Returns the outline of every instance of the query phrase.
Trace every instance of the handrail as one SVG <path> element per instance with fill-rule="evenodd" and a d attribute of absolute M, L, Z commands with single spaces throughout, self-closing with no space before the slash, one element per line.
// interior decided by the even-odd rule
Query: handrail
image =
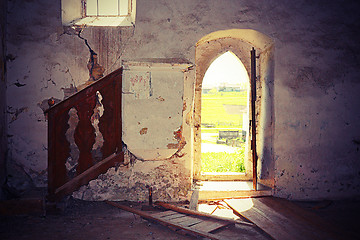
<path fill-rule="evenodd" d="M 59 103 L 44 111 L 48 116 L 48 198 L 51 200 L 56 200 L 73 191 L 105 171 L 116 163 L 123 161 L 121 133 L 121 85 L 122 67 Z M 93 146 L 96 141 L 96 130 L 94 127 L 94 112 L 96 108 L 102 106 L 103 112 L 102 116 L 98 117 L 98 128 L 103 140 L 100 152 L 101 157 L 100 162 L 94 159 L 93 154 Z M 73 133 L 74 144 L 69 143 L 69 121 L 73 123 L 77 121 L 77 125 Z M 70 156 L 75 144 L 78 148 L 79 154 L 78 158 Z M 72 109 L 75 109 L 78 120 L 74 121 L 69 114 Z M 69 158 L 74 167 L 70 168 Z M 103 160 L 107 164 L 100 164 Z M 101 95 L 101 102 L 98 95 Z"/>
<path fill-rule="evenodd" d="M 97 89 L 102 87 L 105 83 L 102 79 L 107 79 L 115 77 L 121 77 L 122 73 L 122 68 L 120 68 L 106 76 L 101 78 L 97 81 L 91 84 L 79 91 L 60 102 L 57 103 L 50 107 L 46 110 L 43 112 L 46 114 L 53 111 L 58 111 L 58 107 L 59 108 L 69 105 L 69 102 L 79 101 L 82 98 L 87 97 L 83 95 L 85 94 L 87 95 L 96 93 Z"/>

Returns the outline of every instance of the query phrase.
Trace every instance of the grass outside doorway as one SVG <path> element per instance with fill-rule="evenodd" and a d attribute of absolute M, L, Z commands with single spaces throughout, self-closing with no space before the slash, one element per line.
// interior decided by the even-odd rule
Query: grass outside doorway
<path fill-rule="evenodd" d="M 223 92 L 213 89 L 206 93 L 202 92 L 202 110 L 201 114 L 202 122 L 202 143 L 222 145 L 228 147 L 228 141 L 219 143 L 219 131 L 233 130 L 242 132 L 243 124 L 243 114 L 235 114 L 227 112 L 224 106 L 226 105 L 239 106 L 247 106 L 247 91 L 243 91 L 239 92 L 237 91 Z M 201 172 L 245 172 L 245 167 L 244 163 L 245 155 L 245 144 L 242 138 L 238 138 L 236 139 L 231 139 L 232 146 L 236 143 L 235 151 L 229 152 L 224 151 L 222 152 L 214 152 L 210 151 L 201 153 Z M 204 138 L 205 134 L 212 135 L 212 138 Z"/>
<path fill-rule="evenodd" d="M 245 172 L 245 168 L 244 164 L 245 154 L 244 148 L 240 148 L 239 150 L 233 153 L 221 152 L 206 152 L 201 154 L 202 162 L 202 172 Z"/>

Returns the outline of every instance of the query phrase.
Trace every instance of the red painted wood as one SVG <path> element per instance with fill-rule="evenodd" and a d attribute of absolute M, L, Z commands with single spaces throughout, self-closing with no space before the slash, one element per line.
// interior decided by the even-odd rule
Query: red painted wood
<path fill-rule="evenodd" d="M 121 86 L 122 80 L 120 74 L 119 76 L 113 77 L 113 82 L 109 85 L 101 90 L 101 94 L 103 98 L 102 102 L 104 109 L 103 115 L 100 119 L 99 126 L 100 132 L 102 133 L 104 141 L 103 146 L 101 150 L 104 158 L 108 156 L 114 152 L 118 152 L 122 150 L 121 131 L 121 113 Z"/>
<path fill-rule="evenodd" d="M 59 200 L 64 196 L 70 194 L 74 191 L 78 189 L 83 185 L 88 183 L 91 180 L 96 178 L 101 174 L 105 173 L 109 168 L 115 166 L 116 162 L 122 162 L 124 157 L 123 151 L 119 153 L 114 153 L 108 157 L 97 163 L 72 179 L 70 180 L 60 187 L 56 189 L 54 196 L 54 201 Z"/>
<path fill-rule="evenodd" d="M 110 167 L 114 166 L 116 162 L 123 162 L 121 132 L 121 81 L 122 69 L 118 69 L 110 74 L 63 101 L 53 106 L 45 112 L 48 116 L 49 123 L 48 128 L 48 183 L 49 199 L 57 200 L 62 196 L 69 194 L 81 185 L 85 184 L 92 179 L 96 178 L 99 174 L 103 173 Z M 69 110 L 75 106 L 79 118 L 79 122 L 74 134 L 75 142 L 79 148 L 80 154 L 78 161 L 77 176 L 71 180 L 68 179 L 67 172 L 65 165 L 67 159 L 70 155 L 70 145 L 66 138 L 66 131 L 68 130 Z M 96 103 L 96 94 L 97 90 L 101 93 L 103 98 L 102 102 L 104 106 L 104 114 L 100 119 L 99 127 L 105 141 L 101 150 L 103 154 L 102 161 L 95 165 L 91 153 L 93 145 L 95 142 L 95 130 L 91 123 L 91 117 L 93 114 Z M 114 153 L 118 156 L 113 158 L 109 161 L 108 157 Z M 100 163 L 106 160 L 106 164 Z"/>
<path fill-rule="evenodd" d="M 116 124 L 115 125 L 115 136 L 117 144 L 117 150 L 118 152 L 122 152 L 122 68 L 121 70 L 121 74 L 115 80 L 115 106 L 117 106 L 115 109 L 115 123 L 118 123 Z"/>
<path fill-rule="evenodd" d="M 53 115 L 49 116 L 49 125 L 48 129 L 49 131 L 48 140 L 49 144 L 48 151 L 48 183 L 49 189 L 48 187 L 49 194 L 54 193 L 55 189 L 63 184 L 67 181 L 67 174 L 65 164 L 66 160 L 69 156 L 70 149 L 70 145 L 66 138 L 65 133 L 69 126 L 68 123 L 69 116 L 66 111 L 58 115 L 55 119 Z"/>
<path fill-rule="evenodd" d="M 68 110 L 79 102 L 83 101 L 85 99 L 90 95 L 95 95 L 97 91 L 101 90 L 113 81 L 117 79 L 121 79 L 122 69 L 119 69 L 101 79 L 85 88 L 73 95 L 59 103 L 56 104 L 44 112 L 46 113 L 53 114 L 57 115 L 56 114 L 63 111 L 67 109 Z"/>
<path fill-rule="evenodd" d="M 80 152 L 79 156 L 77 170 L 76 168 L 77 175 L 83 172 L 89 168 L 93 165 L 93 160 L 91 152 L 93 145 L 95 142 L 95 130 L 91 122 L 91 116 L 93 115 L 96 102 L 96 95 L 90 95 L 86 100 L 79 103 L 75 106 L 79 118 L 79 122 L 75 130 L 74 136 L 75 142 Z"/>
<path fill-rule="evenodd" d="M 103 145 L 101 149 L 103 156 L 103 158 L 108 156 L 116 151 L 117 142 L 116 141 L 116 136 L 114 133 L 116 121 L 115 114 L 115 100 L 114 87 L 114 83 L 108 86 L 111 86 L 105 88 L 100 92 L 103 97 L 102 102 L 104 109 L 103 115 L 100 119 L 99 124 L 99 128 L 104 140 Z"/>

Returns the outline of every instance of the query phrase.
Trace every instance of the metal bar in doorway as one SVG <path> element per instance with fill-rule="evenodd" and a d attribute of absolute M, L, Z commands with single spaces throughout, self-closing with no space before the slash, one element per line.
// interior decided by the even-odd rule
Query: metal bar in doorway
<path fill-rule="evenodd" d="M 257 188 L 257 160 L 256 141 L 256 111 L 255 107 L 256 99 L 256 52 L 254 48 L 254 46 L 251 51 L 251 138 L 252 159 L 253 167 L 253 188 L 256 192 Z"/>

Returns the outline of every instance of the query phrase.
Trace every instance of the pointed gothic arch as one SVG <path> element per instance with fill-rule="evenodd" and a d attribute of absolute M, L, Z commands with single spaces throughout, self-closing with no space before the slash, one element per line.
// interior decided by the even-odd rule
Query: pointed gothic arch
<path fill-rule="evenodd" d="M 260 183 L 273 187 L 274 183 L 274 174 L 273 141 L 274 116 L 273 95 L 274 69 L 274 43 L 269 37 L 257 31 L 248 29 L 232 29 L 214 32 L 207 35 L 202 38 L 197 42 L 195 50 L 195 59 L 196 71 L 194 101 L 194 115 L 193 128 L 194 132 L 193 147 L 193 176 L 195 180 L 205 180 L 201 172 L 201 95 L 203 78 L 208 68 L 213 61 L 222 54 L 229 51 L 235 54 L 244 65 L 250 77 L 251 70 L 250 51 L 253 46 L 257 51 L 258 59 L 257 70 L 258 68 L 257 83 L 258 93 L 256 113 L 257 117 L 256 125 L 258 129 L 257 135 L 257 142 L 258 168 L 257 173 Z M 252 177 L 252 171 L 251 162 L 249 156 L 245 163 L 246 173 L 229 180 L 250 180 Z M 216 180 L 212 179 L 207 176 L 206 180 Z"/>
<path fill-rule="evenodd" d="M 242 169 L 240 162 L 246 157 L 243 152 L 247 153 L 247 147 L 245 147 L 248 140 L 247 136 L 248 128 L 249 100 L 250 86 L 249 74 L 241 61 L 235 54 L 230 51 L 226 51 L 214 60 L 206 71 L 203 78 L 202 85 L 202 90 L 201 125 L 202 129 L 201 134 L 201 149 L 202 155 L 201 159 L 202 163 L 201 168 L 202 172 L 211 172 L 224 171 L 223 174 L 235 174 Z M 233 154 L 232 163 L 228 162 L 223 158 L 224 162 L 212 161 L 214 154 L 218 156 L 227 156 L 220 152 L 226 152 L 229 154 Z M 236 134 L 241 137 L 241 141 L 234 139 Z M 225 142 L 227 146 L 219 144 Z M 224 166 L 225 162 L 230 165 Z M 215 142 L 215 134 L 216 136 L 216 145 Z M 224 136 L 230 134 L 232 136 Z"/>

